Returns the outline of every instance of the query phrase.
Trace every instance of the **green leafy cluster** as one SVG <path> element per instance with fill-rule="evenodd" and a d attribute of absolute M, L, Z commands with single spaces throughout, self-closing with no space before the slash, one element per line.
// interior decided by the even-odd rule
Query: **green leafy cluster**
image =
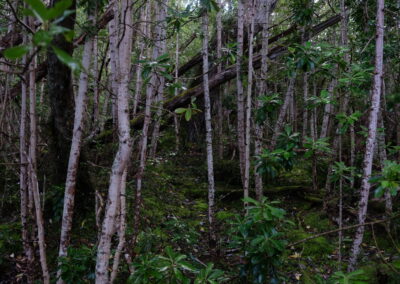
<path fill-rule="evenodd" d="M 204 267 L 200 268 L 187 260 L 188 256 L 176 252 L 170 247 L 165 247 L 165 255 L 140 254 L 133 265 L 134 273 L 128 278 L 128 283 L 135 284 L 163 283 L 174 284 L 181 284 L 192 283 L 191 279 L 193 278 L 195 284 L 214 284 L 221 283 L 226 280 L 223 271 L 214 268 L 214 264 L 203 265 Z"/>
<path fill-rule="evenodd" d="M 23 0 L 30 6 L 23 11 L 26 16 L 32 16 L 39 20 L 41 24 L 40 29 L 33 33 L 31 44 L 25 44 L 9 48 L 4 51 L 4 56 L 7 58 L 12 60 L 20 58 L 33 49 L 35 51 L 40 48 L 51 47 L 59 59 L 61 61 L 75 71 L 80 69 L 80 63 L 63 50 L 52 44 L 54 37 L 60 34 L 64 36 L 67 41 L 73 41 L 74 31 L 59 25 L 64 19 L 76 11 L 68 10 L 73 4 L 72 0 L 66 0 L 58 1 L 53 7 L 47 8 L 45 4 L 40 0 Z"/>
<path fill-rule="evenodd" d="M 380 176 L 374 177 L 369 180 L 369 182 L 379 184 L 375 191 L 375 197 L 381 197 L 387 189 L 393 197 L 395 196 L 400 188 L 400 166 L 397 162 L 388 160 L 384 162 L 384 167 Z"/>
<path fill-rule="evenodd" d="M 83 246 L 78 248 L 70 247 L 69 246 L 67 256 L 59 258 L 61 274 L 61 278 L 67 283 L 81 284 L 86 283 L 90 283 L 94 280 L 95 276 L 94 272 L 95 270 L 95 258 L 96 248 L 90 248 L 86 246 Z"/>

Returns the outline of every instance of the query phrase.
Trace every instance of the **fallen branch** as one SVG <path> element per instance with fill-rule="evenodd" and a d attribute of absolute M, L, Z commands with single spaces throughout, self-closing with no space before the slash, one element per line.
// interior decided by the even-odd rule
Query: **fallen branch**
<path fill-rule="evenodd" d="M 325 235 L 336 233 L 340 231 L 343 231 L 360 227 L 361 226 L 365 226 L 372 225 L 376 224 L 383 223 L 387 222 L 400 216 L 400 213 L 399 215 L 395 215 L 391 217 L 381 220 L 379 220 L 368 222 L 361 224 L 352 225 L 333 230 L 328 231 L 317 234 L 314 235 L 306 238 L 299 241 L 288 244 L 287 247 L 291 247 L 308 241 Z"/>

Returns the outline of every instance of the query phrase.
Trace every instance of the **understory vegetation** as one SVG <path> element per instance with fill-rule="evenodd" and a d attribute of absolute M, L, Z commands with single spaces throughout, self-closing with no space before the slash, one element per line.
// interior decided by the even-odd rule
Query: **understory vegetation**
<path fill-rule="evenodd" d="M 321 1 L 289 0 L 0 0 L 0 283 L 106 284 L 111 283 L 146 284 L 292 283 L 323 284 L 400 283 L 400 213 L 398 193 L 400 186 L 400 0 Z"/>

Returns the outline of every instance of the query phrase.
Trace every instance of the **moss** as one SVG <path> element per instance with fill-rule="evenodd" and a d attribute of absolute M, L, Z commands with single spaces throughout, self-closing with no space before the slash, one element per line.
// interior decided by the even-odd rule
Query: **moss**
<path fill-rule="evenodd" d="M 329 220 L 325 215 L 324 213 L 318 212 L 312 212 L 310 213 L 305 215 L 304 218 L 304 222 L 306 226 L 310 226 L 313 230 L 314 228 L 317 229 L 319 231 L 326 231 L 330 229 L 330 224 Z"/>
<path fill-rule="evenodd" d="M 321 237 L 316 238 L 308 241 L 303 244 L 302 256 L 318 257 L 322 255 L 325 255 L 333 252 L 334 248 L 331 242 L 326 239 L 326 238 L 321 236 Z M 292 242 L 299 241 L 306 238 L 311 236 L 312 234 L 299 230 L 295 230 L 291 232 L 290 232 L 288 236 L 289 241 Z"/>

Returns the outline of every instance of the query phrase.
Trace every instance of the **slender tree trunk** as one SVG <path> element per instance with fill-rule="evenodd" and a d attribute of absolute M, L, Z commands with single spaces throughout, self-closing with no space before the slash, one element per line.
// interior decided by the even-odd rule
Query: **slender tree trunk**
<path fill-rule="evenodd" d="M 248 60 L 248 78 L 247 89 L 246 112 L 245 137 L 245 158 L 244 181 L 244 198 L 247 198 L 249 196 L 250 176 L 250 146 L 251 136 L 250 138 L 251 130 L 251 115 L 252 97 L 253 75 L 253 60 Z M 249 49 L 248 58 L 253 58 L 253 51 L 254 29 L 254 0 L 251 3 L 250 22 L 248 31 L 249 39 Z M 245 201 L 245 205 L 247 204 Z"/>
<path fill-rule="evenodd" d="M 36 156 L 37 138 L 36 102 L 36 81 L 35 83 L 36 76 L 35 72 L 36 64 L 36 58 L 32 52 L 33 59 L 31 61 L 29 75 L 29 106 L 30 128 L 29 158 L 29 165 L 28 169 L 30 190 L 34 201 L 36 222 L 37 228 L 40 262 L 42 270 L 43 280 L 44 284 L 50 284 L 50 279 L 47 262 L 44 224 L 40 199 L 37 176 L 37 160 Z M 33 20 L 31 20 L 30 26 L 34 27 Z"/>
<path fill-rule="evenodd" d="M 130 159 L 132 142 L 131 142 L 129 118 L 129 85 L 131 61 L 132 37 L 132 3 L 128 0 L 122 0 L 121 11 L 124 16 L 124 33 L 119 46 L 119 70 L 118 74 L 120 79 L 117 98 L 118 120 L 119 147 L 114 160 L 110 181 L 107 204 L 104 217 L 100 239 L 97 252 L 96 265 L 96 284 L 103 284 L 109 282 L 109 273 L 108 273 L 111 248 L 111 239 L 114 232 L 114 223 L 116 218 L 117 208 L 119 201 L 121 188 L 125 186 L 125 181 L 123 178 L 123 174 L 127 168 Z M 111 32 L 114 33 L 113 29 Z"/>
<path fill-rule="evenodd" d="M 93 38 L 88 38 L 84 46 L 82 65 L 83 69 L 80 75 L 78 93 L 75 102 L 75 112 L 73 134 L 68 165 L 66 183 L 64 197 L 64 202 L 59 251 L 59 257 L 63 257 L 67 255 L 67 250 L 70 240 L 70 234 L 72 225 L 75 196 L 76 184 L 79 159 L 81 151 L 85 109 L 86 108 L 88 81 L 88 76 L 93 50 Z M 62 271 L 58 270 L 58 279 L 57 283 L 60 284 L 64 283 L 60 276 Z"/>
<path fill-rule="evenodd" d="M 118 44 L 120 40 L 120 33 L 119 35 L 120 30 L 118 29 L 120 20 L 119 18 L 120 14 L 118 4 L 121 0 L 116 0 L 113 5 L 114 17 L 109 23 L 108 27 L 109 37 L 109 44 L 110 68 L 111 74 L 110 78 L 111 82 L 111 92 L 110 96 L 111 100 L 111 112 L 114 125 L 117 126 L 117 118 L 118 114 L 117 105 L 118 87 L 118 83 L 119 77 L 118 79 L 119 64 L 118 60 L 119 56 L 118 48 Z"/>
<path fill-rule="evenodd" d="M 140 146 L 140 158 L 139 165 L 136 176 L 137 176 L 136 197 L 135 202 L 134 225 L 134 240 L 138 233 L 139 227 L 140 215 L 140 211 L 142 200 L 142 181 L 146 163 L 147 155 L 148 134 L 151 121 L 151 109 L 155 92 L 155 88 L 157 80 L 157 74 L 154 72 L 152 72 L 151 77 L 146 89 L 146 104 L 144 114 L 144 121 L 142 130 L 142 134 Z M 165 25 L 158 24 L 155 29 L 155 38 L 156 42 L 152 52 L 152 60 L 155 60 L 160 54 L 163 49 L 161 45 L 162 38 L 164 33 Z M 165 22 L 167 0 L 164 0 L 161 4 L 155 7 L 156 12 L 156 16 L 157 22 Z"/>
<path fill-rule="evenodd" d="M 30 238 L 28 222 L 29 218 L 28 203 L 29 203 L 28 184 L 28 170 L 27 147 L 27 83 L 28 79 L 25 75 L 25 82 L 22 82 L 21 101 L 20 130 L 19 134 L 20 146 L 19 144 L 20 153 L 20 210 L 22 229 L 22 238 L 24 251 L 27 261 L 26 265 L 27 275 L 27 283 L 33 283 L 32 266 L 34 262 L 34 254 L 31 240 Z M 27 56 L 24 56 L 23 61 L 23 65 L 25 65 L 27 60 Z M 24 43 L 28 42 L 26 36 L 24 36 Z"/>
<path fill-rule="evenodd" d="M 209 43 L 208 34 L 208 12 L 204 11 L 202 18 L 202 23 L 203 37 L 202 46 L 203 68 L 203 79 L 205 116 L 206 137 L 207 159 L 208 188 L 208 210 L 209 232 L 210 232 L 209 237 L 210 246 L 213 250 L 216 244 L 216 238 L 214 220 L 214 214 L 215 200 L 214 202 L 215 192 L 214 178 L 213 157 L 212 132 L 211 106 L 209 90 L 208 71 L 208 47 Z"/>
<path fill-rule="evenodd" d="M 365 222 L 367 211 L 370 186 L 369 179 L 371 174 L 375 141 L 377 130 L 377 122 L 380 105 L 380 100 L 382 83 L 383 69 L 383 54 L 384 32 L 384 0 L 377 0 L 376 25 L 376 35 L 375 58 L 375 69 L 372 93 L 371 111 L 369 117 L 369 126 L 364 157 L 363 178 L 362 176 L 360 199 L 358 215 L 358 220 L 359 224 L 363 224 Z M 360 246 L 362 242 L 365 230 L 364 226 L 357 227 L 357 229 L 351 251 L 348 270 L 350 271 L 354 270 L 357 263 L 357 259 L 360 252 Z"/>
<path fill-rule="evenodd" d="M 267 60 L 268 60 L 269 32 L 268 33 L 269 26 L 270 4 L 270 0 L 263 1 L 263 10 L 265 14 L 263 21 L 262 37 L 261 60 L 261 66 L 259 82 L 258 87 L 259 97 L 263 96 L 267 94 L 267 84 L 268 64 Z M 255 123 L 255 137 L 256 135 L 255 144 L 255 156 L 261 155 L 262 151 L 263 128 L 263 124 Z M 255 188 L 257 200 L 261 200 L 263 193 L 263 184 L 262 175 L 258 173 L 256 166 L 255 171 Z M 259 100 L 256 100 L 256 108 L 260 107 L 259 106 Z"/>
<path fill-rule="evenodd" d="M 280 110 L 274 129 L 273 135 L 271 140 L 270 149 L 274 149 L 276 146 L 277 140 L 280 134 L 283 127 L 284 121 L 291 98 L 292 97 L 295 83 L 295 75 L 293 75 L 293 76 L 289 78 L 289 81 L 287 91 L 285 95 L 284 102 L 280 109 Z"/>
<path fill-rule="evenodd" d="M 385 138 L 385 131 L 382 112 L 381 114 L 380 112 L 378 122 L 378 126 L 382 131 L 381 133 L 377 134 L 377 140 L 378 152 L 381 169 L 383 169 L 385 161 L 387 161 L 387 156 Z M 384 195 L 385 199 L 385 210 L 387 215 L 389 216 L 391 215 L 393 211 L 392 198 L 390 192 L 391 191 L 386 190 Z M 382 97 L 384 94 L 383 92 Z"/>
<path fill-rule="evenodd" d="M 154 158 L 156 154 L 158 141 L 160 132 L 161 120 L 162 113 L 163 109 L 164 91 L 165 85 L 165 77 L 159 74 L 158 79 L 159 82 L 155 104 L 157 108 L 155 117 L 155 121 L 153 129 L 151 144 L 149 156 L 150 158 Z M 167 14 L 166 5 L 169 3 L 165 2 L 160 10 L 160 14 L 158 22 L 158 25 L 160 25 L 160 30 L 159 47 L 158 56 L 166 54 L 167 50 L 166 34 L 167 26 L 166 20 Z"/>
<path fill-rule="evenodd" d="M 217 90 L 218 94 L 216 99 L 217 113 L 217 125 L 216 130 L 217 128 L 218 144 L 218 157 L 220 160 L 223 159 L 223 152 L 224 148 L 223 141 L 224 141 L 223 136 L 223 107 L 222 103 L 223 97 L 223 90 L 220 86 Z M 216 54 L 217 52 L 217 61 L 218 63 L 217 68 L 217 72 L 221 74 L 222 68 L 222 64 L 221 60 L 222 56 L 222 5 L 221 0 L 217 0 L 217 3 L 220 9 L 217 13 L 216 17 L 216 21 L 217 49 Z"/>
<path fill-rule="evenodd" d="M 332 113 L 332 105 L 331 103 L 327 103 L 324 107 L 324 112 L 322 124 L 321 128 L 321 132 L 319 137 L 322 139 L 322 138 L 326 138 L 328 134 L 329 126 L 330 121 Z M 333 96 L 333 92 L 335 84 L 335 79 L 332 79 L 328 87 L 328 92 L 329 96 L 328 98 L 330 101 Z"/>
<path fill-rule="evenodd" d="M 175 74 L 174 81 L 177 86 L 179 79 L 179 73 L 178 75 L 179 67 L 179 31 L 177 31 L 176 37 L 175 56 Z M 179 150 L 180 141 L 179 136 L 179 124 L 178 115 L 175 113 L 173 114 L 174 118 L 174 122 L 175 142 L 175 151 L 178 152 Z M 174 96 L 178 96 L 178 88 L 175 88 L 174 92 Z"/>
<path fill-rule="evenodd" d="M 303 76 L 303 123 L 302 136 L 303 142 L 305 141 L 305 137 L 307 137 L 308 119 L 309 116 L 308 111 L 308 106 L 307 108 L 308 102 L 308 97 L 309 83 L 308 85 L 309 73 L 307 72 L 305 72 Z"/>
<path fill-rule="evenodd" d="M 150 19 L 150 13 L 151 1 L 147 1 L 147 2 L 142 11 L 140 21 L 141 19 L 140 28 L 140 32 L 143 36 L 142 40 L 138 40 L 139 48 L 139 60 L 143 60 L 145 48 L 145 38 L 150 36 L 149 35 L 149 26 L 150 26 L 148 22 Z M 142 80 L 142 65 L 141 63 L 137 63 L 136 76 L 136 82 L 134 99 L 133 104 L 133 114 L 134 116 L 137 112 L 138 104 L 139 104 L 143 81 Z"/>
<path fill-rule="evenodd" d="M 237 34 L 237 44 L 236 67 L 236 77 L 237 99 L 237 129 L 238 143 L 239 159 L 241 175 L 242 181 L 244 185 L 245 157 L 245 123 L 244 100 L 243 90 L 242 75 L 243 50 L 244 24 L 244 7 L 243 0 L 238 0 L 238 11 Z"/>
<path fill-rule="evenodd" d="M 110 283 L 114 283 L 116 279 L 120 262 L 120 258 L 124 248 L 125 244 L 126 222 L 126 184 L 127 170 L 126 168 L 123 174 L 120 190 L 120 203 L 119 201 L 120 207 L 119 205 L 120 213 L 120 220 L 119 224 L 118 233 L 119 239 L 117 248 L 114 256 L 112 270 L 110 279 Z"/>

